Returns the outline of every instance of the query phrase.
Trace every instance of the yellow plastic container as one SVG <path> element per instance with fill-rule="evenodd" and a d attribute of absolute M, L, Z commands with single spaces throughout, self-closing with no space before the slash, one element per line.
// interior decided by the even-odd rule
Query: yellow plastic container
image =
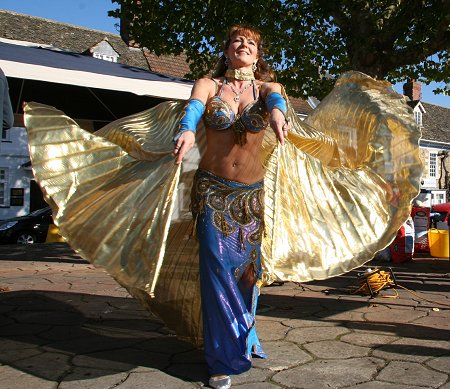
<path fill-rule="evenodd" d="M 436 257 L 445 258 L 449 258 L 449 230 L 429 229 L 428 232 L 428 239 L 430 248 L 430 252 L 431 256 Z"/>
<path fill-rule="evenodd" d="M 55 242 L 65 242 L 64 238 L 60 235 L 59 234 L 59 229 L 56 225 L 52 224 L 49 227 L 46 239 L 46 243 Z"/>

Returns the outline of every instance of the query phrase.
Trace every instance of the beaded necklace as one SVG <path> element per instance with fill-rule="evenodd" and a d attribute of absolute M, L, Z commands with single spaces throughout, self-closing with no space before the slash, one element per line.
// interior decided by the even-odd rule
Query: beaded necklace
<path fill-rule="evenodd" d="M 225 84 L 229 86 L 234 94 L 235 94 L 235 97 L 232 99 L 237 103 L 239 103 L 240 99 L 240 95 L 241 95 L 250 87 L 254 85 L 253 80 L 243 88 L 237 92 L 234 88 L 229 82 L 227 78 L 225 78 Z"/>

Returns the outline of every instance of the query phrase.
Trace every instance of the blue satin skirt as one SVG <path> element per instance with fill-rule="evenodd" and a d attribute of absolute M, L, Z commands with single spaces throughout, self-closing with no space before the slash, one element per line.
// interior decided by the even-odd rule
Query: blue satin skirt
<path fill-rule="evenodd" d="M 238 374 L 251 369 L 252 354 L 262 358 L 266 357 L 261 347 L 256 333 L 255 322 L 256 307 L 259 290 L 255 283 L 261 278 L 260 246 L 263 229 L 263 181 L 248 185 L 224 179 L 203 170 L 197 170 L 194 180 L 191 205 L 196 224 L 196 228 L 199 244 L 200 278 L 204 335 L 204 345 L 205 357 L 210 374 Z"/>

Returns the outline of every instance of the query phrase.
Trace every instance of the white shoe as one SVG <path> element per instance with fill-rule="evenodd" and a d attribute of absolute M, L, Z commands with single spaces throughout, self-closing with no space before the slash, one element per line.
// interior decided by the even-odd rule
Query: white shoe
<path fill-rule="evenodd" d="M 230 376 L 226 375 L 222 375 L 220 376 L 214 376 L 210 377 L 209 382 L 209 386 L 214 389 L 229 389 L 231 386 L 231 380 Z"/>

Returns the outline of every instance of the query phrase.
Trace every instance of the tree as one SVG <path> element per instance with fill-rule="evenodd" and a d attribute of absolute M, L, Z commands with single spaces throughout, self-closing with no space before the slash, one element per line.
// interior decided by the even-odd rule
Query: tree
<path fill-rule="evenodd" d="M 169 54 L 179 54 L 184 51 L 191 62 L 189 77 L 196 78 L 208 72 L 213 66 L 222 50 L 224 33 L 230 25 L 237 23 L 248 24 L 258 27 L 268 44 L 267 59 L 277 71 L 279 81 L 285 85 L 291 95 L 323 97 L 332 87 L 335 77 L 348 70 L 358 70 L 378 79 L 385 78 L 394 83 L 410 77 L 427 84 L 433 81 L 450 84 L 449 54 L 450 42 L 450 0 L 251 0 L 111 0 L 121 5 L 121 9 L 110 11 L 110 15 L 129 21 L 127 27 L 132 38 L 158 55 Z M 450 93 L 448 86 L 444 92 Z"/>

